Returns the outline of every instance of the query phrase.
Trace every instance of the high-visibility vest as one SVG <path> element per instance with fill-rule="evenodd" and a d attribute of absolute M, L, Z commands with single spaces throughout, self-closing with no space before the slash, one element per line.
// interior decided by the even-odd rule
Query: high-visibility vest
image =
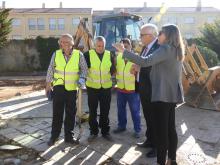
<path fill-rule="evenodd" d="M 55 52 L 55 66 L 54 77 L 53 86 L 60 85 L 64 85 L 66 90 L 70 91 L 72 90 L 76 90 L 77 88 L 77 82 L 79 78 L 79 65 L 80 55 L 79 50 L 73 50 L 71 57 L 67 63 L 61 49 Z"/>
<path fill-rule="evenodd" d="M 87 86 L 92 88 L 99 89 L 102 87 L 103 88 L 110 88 L 112 87 L 112 83 L 110 71 L 111 65 L 112 65 L 110 51 L 105 50 L 102 60 L 101 62 L 100 59 L 95 51 L 96 50 L 90 50 L 89 53 L 89 55 L 91 66 L 88 71 L 88 73 L 86 83 Z"/>
<path fill-rule="evenodd" d="M 130 90 L 135 90 L 135 75 L 130 73 L 130 70 L 133 63 L 128 61 L 127 61 L 126 65 L 124 59 L 123 60 L 122 55 L 120 52 L 117 57 L 117 62 L 116 69 L 117 71 L 116 76 L 117 84 L 117 88 L 121 89 Z"/>

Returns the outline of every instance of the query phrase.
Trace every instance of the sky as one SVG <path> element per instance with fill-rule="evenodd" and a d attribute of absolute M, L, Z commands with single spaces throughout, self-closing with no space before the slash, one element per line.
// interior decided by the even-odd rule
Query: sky
<path fill-rule="evenodd" d="M 111 10 L 115 7 L 142 7 L 144 3 L 145 2 L 146 2 L 148 7 L 160 7 L 163 2 L 169 7 L 195 7 L 197 4 L 197 0 L 8 0 L 4 0 L 6 2 L 6 8 L 40 8 L 42 7 L 42 3 L 45 3 L 47 9 L 48 8 L 55 8 L 59 7 L 59 3 L 62 1 L 63 5 L 63 8 L 93 8 L 93 10 Z M 220 0 L 202 0 L 202 6 L 205 7 L 214 7 L 220 9 Z M 0 0 L 0 6 L 2 6 L 2 0 Z"/>

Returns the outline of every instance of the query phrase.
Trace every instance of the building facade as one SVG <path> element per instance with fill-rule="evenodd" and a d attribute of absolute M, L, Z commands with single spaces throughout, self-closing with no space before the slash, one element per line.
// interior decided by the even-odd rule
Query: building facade
<path fill-rule="evenodd" d="M 30 9 L 13 9 L 10 13 L 10 18 L 13 18 L 12 23 L 12 31 L 9 36 L 9 39 L 15 39 L 36 38 L 37 36 L 48 37 L 58 37 L 62 34 L 65 33 L 69 33 L 73 35 L 75 34 L 77 27 L 79 23 L 80 17 L 85 18 L 89 19 L 88 20 L 89 25 L 92 25 L 92 9 L 90 8 L 41 8 L 43 9 L 38 8 L 34 8 Z M 90 26 L 90 30 L 92 30 L 92 26 Z"/>
<path fill-rule="evenodd" d="M 151 17 L 151 19 L 150 23 L 154 23 L 155 24 L 160 28 L 162 25 L 170 23 L 175 24 L 179 26 L 181 32 L 185 38 L 192 38 L 197 37 L 202 34 L 201 33 L 200 31 L 202 27 L 203 27 L 205 23 L 213 23 L 216 19 L 220 19 L 220 10 L 217 9 L 212 7 L 171 7 L 162 11 L 161 12 L 161 8 L 157 7 L 145 7 L 141 8 L 124 8 L 125 12 L 127 12 L 143 16 L 143 20 L 146 24 L 147 23 Z M 122 8 L 115 8 L 114 11 L 117 12 L 123 10 Z"/>
<path fill-rule="evenodd" d="M 94 17 L 104 15 L 121 12 L 122 11 L 142 16 L 145 23 L 149 22 L 151 17 L 151 23 L 154 23 L 160 27 L 165 24 L 169 23 L 173 23 L 178 25 L 182 33 L 184 38 L 192 38 L 197 37 L 201 34 L 200 31 L 202 27 L 205 23 L 213 23 L 215 19 L 220 19 L 220 10 L 212 7 L 203 7 L 199 6 L 195 7 L 173 7 L 166 9 L 161 10 L 161 7 L 147 7 L 146 4 L 142 7 L 134 8 L 115 8 L 112 10 L 104 11 L 106 10 L 97 11 L 93 11 L 92 8 L 63 8 L 61 3 L 59 8 L 45 8 L 45 5 L 42 5 L 42 8 L 36 8 L 12 9 L 10 13 L 10 18 L 13 18 L 12 25 L 12 31 L 9 36 L 9 39 L 15 39 L 36 38 L 37 36 L 48 37 L 58 37 L 64 33 L 69 33 L 73 35 L 75 34 L 80 17 L 84 18 L 88 18 L 89 28 L 92 33 L 92 21 Z"/>

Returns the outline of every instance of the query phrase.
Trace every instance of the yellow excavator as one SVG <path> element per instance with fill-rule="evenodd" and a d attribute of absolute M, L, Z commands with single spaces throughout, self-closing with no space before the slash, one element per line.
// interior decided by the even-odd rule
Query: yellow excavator
<path fill-rule="evenodd" d="M 186 57 L 184 61 L 183 74 L 183 84 L 185 96 L 185 102 L 191 106 L 210 110 L 219 110 L 220 112 L 220 66 L 216 66 L 209 69 L 205 61 L 198 48 L 195 44 L 190 45 L 189 47 L 186 43 Z"/>
<path fill-rule="evenodd" d="M 186 42 L 186 57 L 183 66 L 183 79 L 182 79 L 185 97 L 185 102 L 191 106 L 205 109 L 216 110 L 220 110 L 220 66 L 209 68 L 208 67 L 203 57 L 195 44 L 188 46 Z M 112 43 L 118 42 L 123 38 L 127 37 L 131 39 L 133 44 L 134 49 L 140 51 L 140 47 L 138 43 L 140 32 L 140 25 L 144 23 L 141 22 L 141 17 L 136 15 L 125 13 L 116 14 L 98 17 L 94 19 L 93 26 L 93 35 L 89 32 L 88 28 L 88 24 L 86 19 L 81 19 L 76 32 L 74 40 L 75 40 L 75 47 L 79 48 L 84 52 L 88 50 L 93 47 L 93 36 L 103 35 L 106 39 L 106 49 L 113 51 Z M 80 42 L 81 38 L 83 41 L 83 45 L 82 43 L 80 47 Z M 111 37 L 107 36 L 112 33 Z M 108 31 L 112 31 L 111 33 Z"/>

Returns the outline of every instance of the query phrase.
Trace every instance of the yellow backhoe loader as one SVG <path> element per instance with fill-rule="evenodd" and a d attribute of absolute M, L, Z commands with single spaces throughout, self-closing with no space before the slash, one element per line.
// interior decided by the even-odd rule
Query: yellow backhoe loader
<path fill-rule="evenodd" d="M 188 46 L 185 43 L 186 47 L 186 57 L 184 62 L 183 77 L 183 84 L 185 96 L 185 102 L 191 106 L 205 109 L 214 110 L 219 110 L 220 112 L 220 66 L 216 66 L 209 69 L 203 57 L 195 44 L 190 45 L 192 46 Z"/>

